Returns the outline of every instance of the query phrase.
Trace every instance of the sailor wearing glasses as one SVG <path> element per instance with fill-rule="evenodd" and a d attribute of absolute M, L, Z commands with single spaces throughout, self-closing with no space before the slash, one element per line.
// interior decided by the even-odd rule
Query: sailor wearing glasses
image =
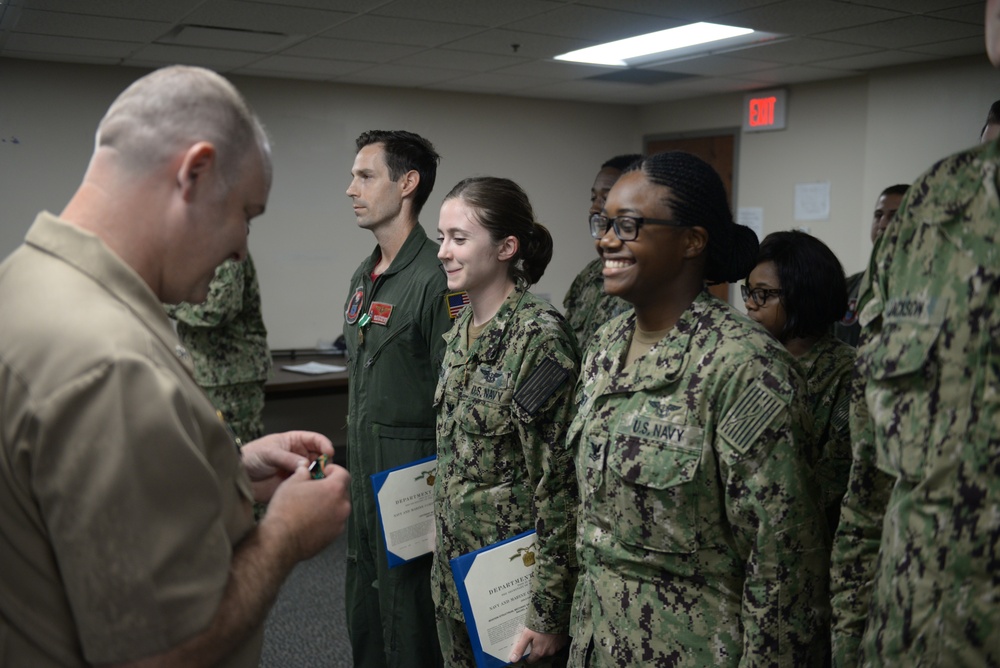
<path fill-rule="evenodd" d="M 777 341 L 703 288 L 706 281 L 737 281 L 754 267 L 759 243 L 751 230 L 734 224 L 722 182 L 709 165 L 689 153 L 671 152 L 652 155 L 625 173 L 611 189 L 602 216 L 591 222 L 604 267 L 605 290 L 630 302 L 635 308 L 602 326 L 584 359 L 576 396 L 578 412 L 568 431 L 570 446 L 576 452 L 580 499 L 577 546 L 581 571 L 573 602 L 571 666 L 653 666 L 822 665 L 828 651 L 828 535 L 811 469 L 817 457 L 806 434 L 808 418 L 803 380 L 792 357 Z"/>

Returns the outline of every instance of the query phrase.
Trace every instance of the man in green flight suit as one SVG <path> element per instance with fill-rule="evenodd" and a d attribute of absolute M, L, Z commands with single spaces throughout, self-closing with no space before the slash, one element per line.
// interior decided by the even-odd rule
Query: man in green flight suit
<path fill-rule="evenodd" d="M 443 335 L 451 326 L 446 277 L 437 258 L 437 247 L 416 220 L 434 185 L 439 157 L 428 140 L 406 131 L 367 131 L 356 140 L 358 150 L 348 192 L 359 227 L 373 231 L 378 245 L 353 275 L 345 304 L 344 334 L 349 361 L 348 469 L 351 473 L 352 512 L 349 519 L 346 588 L 347 618 L 355 666 L 369 668 L 441 665 L 430 585 L 430 553 L 389 569 L 370 476 L 435 454 L 435 412 L 432 404 L 444 349 Z"/>

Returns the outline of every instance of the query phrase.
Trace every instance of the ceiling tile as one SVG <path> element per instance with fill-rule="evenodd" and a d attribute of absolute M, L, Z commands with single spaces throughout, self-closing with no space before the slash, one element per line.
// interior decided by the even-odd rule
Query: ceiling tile
<path fill-rule="evenodd" d="M 77 0 L 22 0 L 21 4 L 33 10 L 111 17 L 122 19 L 135 19 L 155 21 L 177 22 L 193 9 L 204 2 L 204 0 L 172 0 L 168 2 L 137 2 L 133 0 L 88 0 L 84 2 Z"/>
<path fill-rule="evenodd" d="M 22 33 L 71 37 L 85 37 L 91 39 L 105 39 L 123 41 L 145 42 L 156 38 L 170 29 L 171 23 L 60 13 L 46 12 L 23 9 L 16 26 L 18 32 Z"/>
<path fill-rule="evenodd" d="M 444 49 L 431 49 L 406 57 L 405 61 L 407 65 L 447 69 L 458 69 L 470 71 L 487 71 L 494 70 L 509 66 L 527 62 L 531 59 L 521 57 L 492 54 L 477 53 Z"/>
<path fill-rule="evenodd" d="M 913 16 L 904 18 L 842 30 L 822 33 L 822 39 L 874 46 L 890 49 L 898 49 L 945 40 L 950 40 L 983 35 L 983 28 L 963 23 L 920 16 Z"/>
<path fill-rule="evenodd" d="M 142 48 L 131 55 L 123 64 L 131 66 L 152 67 L 159 67 L 170 64 L 182 64 L 200 66 L 222 72 L 227 72 L 232 69 L 242 67 L 260 58 L 258 54 L 235 51 L 225 51 L 188 47 L 179 47 L 153 44 Z"/>
<path fill-rule="evenodd" d="M 450 42 L 448 47 L 456 50 L 516 55 L 535 58 L 551 58 L 556 55 L 592 45 L 590 41 L 549 36 L 533 33 L 499 29 L 480 32 L 472 36 Z"/>
<path fill-rule="evenodd" d="M 367 15 L 363 15 L 324 32 L 322 36 L 330 38 L 340 38 L 379 43 L 392 43 L 421 46 L 436 46 L 457 40 L 482 30 L 481 27 L 436 22 L 407 20 L 396 18 Z"/>
<path fill-rule="evenodd" d="M 829 0 L 785 0 L 744 11 L 740 11 L 720 17 L 718 22 L 752 28 L 756 30 L 786 34 L 798 33 L 806 35 L 873 22 L 888 20 L 905 16 L 901 12 L 860 6 Z"/>
<path fill-rule="evenodd" d="M 338 81 L 372 85 L 407 87 L 418 87 L 445 81 L 463 76 L 468 73 L 452 70 L 445 70 L 411 67 L 388 64 L 389 65 L 376 65 L 358 72 L 337 78 Z"/>
<path fill-rule="evenodd" d="M 711 21 L 718 16 L 751 9 L 768 4 L 773 4 L 775 0 L 701 0 L 695 3 L 688 0 L 581 0 L 579 4 L 588 6 L 632 12 L 677 19 L 687 22 L 704 21 Z"/>
<path fill-rule="evenodd" d="M 135 43 L 100 40 L 92 40 L 80 38 L 44 35 L 14 34 L 9 37 L 6 44 L 4 56 L 9 55 L 13 57 L 24 56 L 28 54 L 47 55 L 46 60 L 50 60 L 57 56 L 84 55 L 102 59 L 121 59 L 127 56 L 137 48 Z"/>
<path fill-rule="evenodd" d="M 284 55 L 376 63 L 387 62 L 417 53 L 424 48 L 419 46 L 391 44 L 380 44 L 342 39 L 331 39 L 324 37 L 314 37 L 298 43 L 284 50 Z"/>
<path fill-rule="evenodd" d="M 857 72 L 893 66 L 933 60 L 933 56 L 911 52 L 897 51 L 880 51 L 874 53 L 839 59 L 816 62 L 815 66 L 849 70 Z"/>
<path fill-rule="evenodd" d="M 328 77 L 336 77 L 355 72 L 368 66 L 364 63 L 318 59 L 292 57 L 280 55 L 261 59 L 244 68 L 240 68 L 239 72 L 245 74 L 255 74 L 259 73 L 271 75 L 282 74 L 293 76 L 300 74 Z"/>
<path fill-rule="evenodd" d="M 921 45 L 911 47 L 905 50 L 912 52 L 931 55 L 939 57 L 955 57 L 967 55 L 985 54 L 984 36 L 977 36 L 960 39 Z"/>
<path fill-rule="evenodd" d="M 739 58 L 748 58 L 792 64 L 802 64 L 811 62 L 815 60 L 822 60 L 859 55 L 876 51 L 876 47 L 813 39 L 806 39 L 802 38 L 776 41 L 725 54 L 730 57 Z"/>
<path fill-rule="evenodd" d="M 675 72 L 710 77 L 719 77 L 780 67 L 782 63 L 763 60 L 756 60 L 748 58 L 735 58 L 727 56 L 707 56 L 709 57 L 692 58 L 668 63 L 649 68 L 658 70 Z"/>
<path fill-rule="evenodd" d="M 533 33 L 589 40 L 597 42 L 610 41 L 679 26 L 679 21 L 648 15 L 575 5 L 569 5 L 525 20 L 509 23 L 506 28 Z"/>
<path fill-rule="evenodd" d="M 237 0 L 209 0 L 185 18 L 186 23 L 200 25 L 278 32 L 290 35 L 311 35 L 346 21 L 355 15 L 349 13 Z"/>
<path fill-rule="evenodd" d="M 490 2 L 463 0 L 396 0 L 380 7 L 372 12 L 377 15 L 490 27 L 499 26 L 560 7 L 561 3 L 544 0 L 503 0 L 503 2 Z"/>

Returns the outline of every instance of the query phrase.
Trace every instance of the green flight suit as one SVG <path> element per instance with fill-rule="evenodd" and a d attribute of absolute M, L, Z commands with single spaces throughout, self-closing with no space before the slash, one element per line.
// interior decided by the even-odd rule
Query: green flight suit
<path fill-rule="evenodd" d="M 386 272 L 372 280 L 371 272 L 381 257 L 378 249 L 354 272 L 345 306 L 344 334 L 349 358 L 348 468 L 351 474 L 352 511 L 348 523 L 346 598 L 348 624 L 355 666 L 397 668 L 441 665 L 430 588 L 431 555 L 426 555 L 389 570 L 370 475 L 436 454 L 433 398 L 444 347 L 443 335 L 450 327 L 446 279 L 436 255 L 438 249 L 419 224 L 414 227 Z"/>

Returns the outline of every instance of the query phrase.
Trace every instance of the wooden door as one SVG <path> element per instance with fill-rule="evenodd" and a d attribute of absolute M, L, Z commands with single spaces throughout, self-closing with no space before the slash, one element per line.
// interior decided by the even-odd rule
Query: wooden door
<path fill-rule="evenodd" d="M 707 136 L 658 139 L 647 139 L 645 145 L 645 155 L 674 150 L 686 151 L 700 157 L 713 167 L 719 174 L 725 187 L 728 201 L 731 211 L 733 204 L 733 169 L 735 161 L 735 131 L 728 134 Z M 710 286 L 710 293 L 728 302 L 730 296 L 729 283 Z"/>

